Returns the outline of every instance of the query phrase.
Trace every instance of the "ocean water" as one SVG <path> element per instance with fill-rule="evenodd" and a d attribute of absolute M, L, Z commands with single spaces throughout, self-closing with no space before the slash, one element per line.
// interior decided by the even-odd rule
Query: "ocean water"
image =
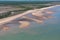
<path fill-rule="evenodd" d="M 54 12 L 53 16 L 52 14 L 53 18 L 47 20 L 43 23 L 42 24 L 38 24 L 34 22 L 31 22 L 31 25 L 27 28 L 25 28 L 21 29 L 16 26 L 21 24 L 17 23 L 17 25 L 15 24 L 12 25 L 14 26 L 13 28 L 11 25 L 13 24 L 7 24 L 10 25 L 11 27 L 11 28 L 12 29 L 6 32 L 0 32 L 0 40 L 60 40 L 60 6 L 57 6 L 53 8 L 48 9 L 54 11 Z"/>

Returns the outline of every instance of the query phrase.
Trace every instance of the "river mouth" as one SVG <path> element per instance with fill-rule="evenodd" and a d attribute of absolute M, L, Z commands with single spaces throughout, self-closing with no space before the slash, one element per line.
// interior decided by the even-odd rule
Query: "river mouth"
<path fill-rule="evenodd" d="M 12 29 L 6 32 L 0 32 L 1 35 L 3 35 L 2 37 L 5 37 L 4 39 L 6 38 L 6 39 L 10 39 L 13 38 L 13 40 L 16 40 L 16 37 L 17 39 L 21 39 L 21 40 L 32 40 L 33 38 L 34 40 L 60 40 L 59 36 L 60 37 L 60 6 L 56 6 L 57 7 L 51 8 L 49 10 L 55 11 L 53 15 L 53 18 L 46 20 L 44 23 L 41 24 L 38 24 L 36 22 L 30 22 L 30 26 L 28 28 L 23 28 L 23 29 L 19 28 L 17 26 L 21 25 L 18 22 L 15 22 L 14 24 L 12 23 L 12 24 L 6 24 L 11 27 Z M 4 34 L 4 35 L 3 34 Z M 1 36 L 0 36 L 1 37 Z M 6 36 L 6 37 L 5 37 Z"/>

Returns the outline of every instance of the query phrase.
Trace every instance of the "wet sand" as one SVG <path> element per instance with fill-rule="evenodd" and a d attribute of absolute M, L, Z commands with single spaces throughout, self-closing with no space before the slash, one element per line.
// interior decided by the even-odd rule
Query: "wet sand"
<path fill-rule="evenodd" d="M 11 20 L 15 20 L 15 19 L 27 14 L 34 12 L 34 11 L 38 9 L 33 9 L 35 10 L 29 10 L 21 14 L 16 15 L 11 17 L 5 18 L 0 20 L 0 22 L 1 20 L 0 25 L 13 21 Z M 56 6 L 47 7 L 39 9 L 40 10 L 44 11 L 42 10 L 50 8 L 57 6 L 60 6 L 60 5 L 54 5 Z M 5 21 L 4 22 L 4 20 L 5 20 Z"/>
<path fill-rule="evenodd" d="M 42 8 L 38 10 L 36 9 L 36 10 L 29 10 L 29 11 L 23 13 L 23 14 L 16 15 L 11 17 L 5 18 L 0 20 L 1 22 L 0 23 L 1 26 L 2 24 L 6 24 L 6 26 L 9 25 L 9 27 L 6 27 L 5 26 L 2 28 L 2 30 L 6 31 L 6 30 L 10 30 L 10 28 L 9 27 L 11 27 L 13 29 L 12 27 L 14 27 L 14 26 L 16 27 L 19 27 L 19 28 L 26 28 L 29 27 L 30 24 L 31 24 L 32 21 L 42 24 L 41 23 L 44 23 L 44 19 L 46 19 L 47 20 L 48 18 L 52 18 L 52 16 L 49 15 L 49 16 L 45 16 L 45 14 L 41 12 L 44 11 L 46 9 L 48 10 L 48 8 L 51 8 L 52 7 Z M 19 19 L 19 18 L 25 18 L 25 19 L 29 19 L 28 21 L 26 21 L 25 20 L 23 21 Z M 51 11 L 46 12 L 47 14 L 53 14 L 53 12 Z M 25 15 L 29 14 L 30 16 L 34 16 L 34 18 L 32 18 L 28 16 L 27 17 Z M 11 24 L 13 25 L 10 25 L 9 22 L 12 22 Z M 19 20 L 16 20 L 18 18 Z M 15 20 L 16 22 L 13 22 Z M 32 15 L 30 15 L 31 13 Z M 5 20 L 4 22 L 3 20 Z M 32 21 L 29 20 L 32 20 Z M 35 18 L 35 17 L 37 17 Z M 54 6 L 53 6 L 54 7 Z M 40 19 L 39 18 L 40 18 Z M 19 20 L 20 20 L 20 21 Z M 7 24 L 6 23 L 7 23 Z M 15 26 L 16 25 L 16 26 Z M 17 25 L 18 25 L 18 26 Z"/>
<path fill-rule="evenodd" d="M 18 27 L 21 28 L 25 28 L 29 26 L 30 24 L 30 22 L 26 21 L 20 21 L 18 22 L 22 24 Z"/>

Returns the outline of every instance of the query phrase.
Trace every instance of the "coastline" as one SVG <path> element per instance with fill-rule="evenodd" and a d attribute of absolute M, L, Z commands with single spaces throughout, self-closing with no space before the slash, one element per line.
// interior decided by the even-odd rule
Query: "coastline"
<path fill-rule="evenodd" d="M 0 25 L 2 25 L 6 23 L 10 22 L 15 19 L 23 16 L 30 13 L 31 11 L 31 13 L 35 10 L 37 10 L 37 9 L 35 9 L 33 10 L 29 10 L 21 14 L 20 14 L 13 16 L 2 19 L 0 19 Z M 38 10 L 42 10 L 43 11 L 45 9 L 52 8 L 56 6 L 59 6 L 60 6 L 60 5 L 55 5 L 55 6 L 53 6 L 42 8 L 39 9 Z"/>

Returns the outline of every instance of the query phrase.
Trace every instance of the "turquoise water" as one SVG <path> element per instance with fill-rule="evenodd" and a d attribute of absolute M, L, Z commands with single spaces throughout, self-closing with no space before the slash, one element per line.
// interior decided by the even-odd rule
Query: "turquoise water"
<path fill-rule="evenodd" d="M 55 14 L 53 14 L 53 18 L 50 19 L 45 21 L 43 24 L 38 24 L 34 22 L 31 22 L 31 23 L 30 27 L 22 29 L 20 29 L 17 27 L 16 26 L 18 25 L 14 24 L 15 27 L 11 27 L 13 28 L 7 32 L 0 32 L 0 40 L 60 40 L 60 6 L 56 6 L 58 7 L 55 7 L 48 10 L 51 10 L 55 12 Z M 12 25 L 11 23 L 10 26 Z"/>

